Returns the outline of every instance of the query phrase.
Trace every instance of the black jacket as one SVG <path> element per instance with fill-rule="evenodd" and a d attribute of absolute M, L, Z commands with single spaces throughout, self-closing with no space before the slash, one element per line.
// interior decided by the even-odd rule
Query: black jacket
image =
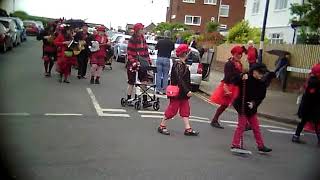
<path fill-rule="evenodd" d="M 178 62 L 174 62 L 171 72 L 171 85 L 178 85 L 179 89 L 180 89 L 178 99 L 189 99 L 189 97 L 187 95 L 190 90 L 191 90 L 191 86 L 190 73 L 189 69 L 186 64 L 180 61 L 176 61 Z"/>
<path fill-rule="evenodd" d="M 82 40 L 86 42 L 85 49 L 83 51 L 82 50 L 80 54 L 82 54 L 89 55 L 91 52 L 89 48 L 89 45 L 90 47 L 92 45 L 91 41 L 95 40 L 94 39 L 92 35 L 88 33 L 86 35 L 86 37 L 85 37 L 83 32 L 81 31 L 75 34 L 77 35 L 74 36 L 74 40 L 77 42 L 78 42 Z"/>
<path fill-rule="evenodd" d="M 244 113 L 247 117 L 251 117 L 253 115 L 257 113 L 257 110 L 259 106 L 262 102 L 266 95 L 266 92 L 267 88 L 266 83 L 262 80 L 255 79 L 251 74 L 245 82 L 245 86 L 244 85 L 243 81 L 239 79 L 239 80 L 236 84 L 240 89 L 240 93 L 239 95 L 235 100 L 233 104 L 234 107 L 239 114 L 243 114 L 242 109 L 242 104 L 243 92 L 245 92 L 245 98 L 244 103 L 245 101 L 244 108 Z M 249 107 L 247 102 L 253 102 L 253 107 L 251 110 Z M 244 90 L 244 86 L 246 91 L 242 91 Z"/>
<path fill-rule="evenodd" d="M 301 118 L 310 121 L 318 122 L 320 119 L 320 79 L 314 76 L 311 76 L 308 81 L 308 83 L 302 98 L 301 103 L 299 107 L 298 114 L 299 118 Z"/>

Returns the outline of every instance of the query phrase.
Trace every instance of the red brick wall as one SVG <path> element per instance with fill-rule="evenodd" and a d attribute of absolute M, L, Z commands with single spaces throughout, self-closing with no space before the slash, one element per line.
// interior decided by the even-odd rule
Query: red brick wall
<path fill-rule="evenodd" d="M 182 2 L 182 0 L 171 0 L 171 13 L 169 10 L 169 14 L 168 17 L 170 17 L 169 23 L 170 22 L 177 22 L 184 23 L 185 19 L 185 15 L 201 16 L 201 26 L 189 26 L 192 30 L 197 31 L 204 32 L 206 23 L 210 21 L 212 16 L 213 18 L 214 16 L 217 22 L 218 17 L 219 7 L 220 0 L 217 1 L 217 5 L 208 5 L 204 4 L 204 0 L 195 0 L 196 4 Z M 230 5 L 229 10 L 229 16 L 228 18 L 220 17 L 220 22 L 221 24 L 225 24 L 230 28 L 236 23 L 240 21 L 244 18 L 245 9 L 244 4 L 244 0 L 223 0 L 223 4 L 226 5 Z M 171 15 L 176 15 L 176 19 L 171 19 Z"/>

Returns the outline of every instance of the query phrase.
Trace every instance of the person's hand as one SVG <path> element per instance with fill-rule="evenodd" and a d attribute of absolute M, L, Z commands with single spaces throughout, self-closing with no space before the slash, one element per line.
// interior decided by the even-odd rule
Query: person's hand
<path fill-rule="evenodd" d="M 187 94 L 188 97 L 191 97 L 192 96 L 192 92 L 190 90 Z"/>
<path fill-rule="evenodd" d="M 242 77 L 242 80 L 247 80 L 248 78 L 248 74 L 244 74 Z"/>
<path fill-rule="evenodd" d="M 253 109 L 254 103 L 252 102 L 247 102 L 249 108 L 252 109 Z"/>

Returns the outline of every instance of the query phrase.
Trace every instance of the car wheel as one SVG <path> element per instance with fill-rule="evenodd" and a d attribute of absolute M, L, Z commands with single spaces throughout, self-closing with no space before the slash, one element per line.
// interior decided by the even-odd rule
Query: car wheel
<path fill-rule="evenodd" d="M 192 92 L 197 92 L 199 89 L 200 85 L 192 85 L 191 88 Z"/>

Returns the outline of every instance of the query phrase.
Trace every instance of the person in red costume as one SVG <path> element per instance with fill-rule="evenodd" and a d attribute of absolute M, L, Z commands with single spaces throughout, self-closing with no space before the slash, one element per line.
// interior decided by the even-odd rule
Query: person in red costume
<path fill-rule="evenodd" d="M 93 84 L 100 84 L 100 78 L 102 74 L 103 68 L 105 64 L 106 51 L 108 43 L 108 38 L 105 32 L 106 28 L 103 26 L 99 26 L 97 29 L 97 34 L 94 35 L 94 41 L 98 42 L 99 44 L 99 50 L 92 52 L 90 59 L 91 69 L 91 78 L 90 83 Z"/>
<path fill-rule="evenodd" d="M 251 39 L 248 43 L 248 49 L 246 51 L 247 56 L 247 60 L 249 64 L 249 68 L 251 68 L 255 63 L 256 65 L 258 57 L 258 53 L 257 49 L 254 46 L 254 44 L 252 40 Z"/>
<path fill-rule="evenodd" d="M 243 67 L 241 61 L 240 61 L 242 57 L 244 50 L 241 46 L 236 46 L 232 48 L 231 52 L 232 56 L 227 62 L 224 67 L 224 78 L 221 82 L 219 86 L 214 90 L 210 98 L 211 101 L 221 106 L 217 109 L 215 114 L 210 124 L 213 127 L 223 129 L 224 127 L 220 125 L 219 120 L 220 115 L 224 112 L 226 108 L 232 104 L 233 100 L 237 97 L 239 93 L 239 88 L 233 83 L 236 81 L 240 78 L 240 76 L 243 71 Z"/>
<path fill-rule="evenodd" d="M 70 83 L 68 79 L 71 73 L 71 69 L 72 65 L 76 65 L 77 63 L 77 59 L 75 55 L 73 55 L 73 53 L 68 47 L 71 42 L 73 38 L 72 36 L 73 32 L 69 26 L 65 26 L 62 30 L 60 34 L 55 38 L 54 43 L 57 47 L 58 51 L 57 56 L 57 70 L 60 74 L 59 82 Z"/>

